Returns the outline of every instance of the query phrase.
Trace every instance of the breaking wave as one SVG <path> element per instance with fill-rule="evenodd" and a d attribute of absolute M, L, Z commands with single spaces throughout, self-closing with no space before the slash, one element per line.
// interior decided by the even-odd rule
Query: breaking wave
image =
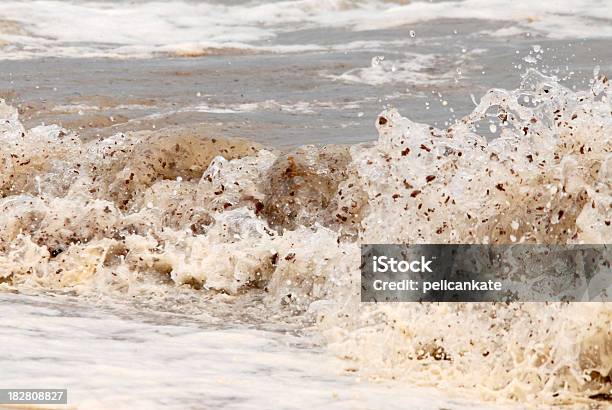
<path fill-rule="evenodd" d="M 510 3 L 501 1 L 479 0 L 447 1 L 365 0 L 314 0 L 254 1 L 225 3 L 201 1 L 137 1 L 94 2 L 85 0 L 66 2 L 56 0 L 31 2 L 4 0 L 0 12 L 0 54 L 1 58 L 16 59 L 39 57 L 149 57 L 159 55 L 187 57 L 265 52 L 282 53 L 354 48 L 349 44 L 268 43 L 298 30 L 340 28 L 352 31 L 365 31 L 390 29 L 443 19 L 476 19 L 510 24 L 494 31 L 493 36 L 515 36 L 520 33 L 532 33 L 558 39 L 579 38 L 612 38 L 612 29 L 608 23 L 612 16 L 610 7 L 604 2 L 595 0 L 578 2 L 570 0 L 540 1 L 516 0 Z"/>
<path fill-rule="evenodd" d="M 574 92 L 533 70 L 526 73 L 518 90 L 491 89 L 472 113 L 445 130 L 411 121 L 392 109 L 382 112 L 375 123 L 379 134 L 377 142 L 354 145 L 305 146 L 283 153 L 247 141 L 173 132 L 122 134 L 85 143 L 77 134 L 54 125 L 24 129 L 14 108 L 0 102 L 0 286 L 5 289 L 69 290 L 81 294 L 101 292 L 118 296 L 185 285 L 205 294 L 222 293 L 239 297 L 252 291 L 264 292 L 267 310 L 308 317 L 333 351 L 351 363 L 351 369 L 373 378 L 392 378 L 478 392 L 484 399 L 532 401 L 560 404 L 610 398 L 612 370 L 612 308 L 607 303 L 423 304 L 363 304 L 359 302 L 360 243 L 612 243 L 612 114 L 607 77 L 599 76 L 587 91 Z M 492 140 L 476 133 L 484 127 L 497 135 Z"/>

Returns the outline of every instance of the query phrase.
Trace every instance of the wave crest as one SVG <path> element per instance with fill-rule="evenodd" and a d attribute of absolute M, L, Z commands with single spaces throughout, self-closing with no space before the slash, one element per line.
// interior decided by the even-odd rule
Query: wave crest
<path fill-rule="evenodd" d="M 359 243 L 611 243 L 612 204 L 612 119 L 607 78 L 599 77 L 589 91 L 574 92 L 531 70 L 518 90 L 491 90 L 472 113 L 444 131 L 411 121 L 390 109 L 377 117 L 378 141 L 351 146 L 302 147 L 282 154 L 243 140 L 212 138 L 176 132 L 122 135 L 84 144 L 77 135 L 53 125 L 24 130 L 14 109 L 0 102 L 0 239 L 0 287 L 13 288 L 69 289 L 83 293 L 94 291 L 129 293 L 143 288 L 149 291 L 174 284 L 236 295 L 259 289 L 266 293 L 271 312 L 287 311 L 313 318 L 332 348 L 366 374 L 476 390 L 487 399 L 539 400 L 559 404 L 609 394 L 612 374 L 612 313 L 609 304 L 413 304 L 375 305 L 359 303 Z M 494 122 L 501 134 L 492 141 L 477 133 L 478 125 Z"/>

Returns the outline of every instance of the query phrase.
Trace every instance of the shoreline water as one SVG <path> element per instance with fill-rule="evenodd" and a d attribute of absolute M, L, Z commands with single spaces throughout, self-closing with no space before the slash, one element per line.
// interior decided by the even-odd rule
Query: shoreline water
<path fill-rule="evenodd" d="M 531 67 L 540 68 L 557 76 L 562 84 L 580 89 L 587 87 L 595 65 L 604 73 L 612 70 L 607 55 L 606 40 L 596 40 L 572 42 L 542 39 L 522 39 L 517 43 L 491 42 L 484 38 L 470 47 L 457 38 L 455 46 L 414 47 L 409 50 L 425 55 L 442 55 L 450 51 L 458 54 L 445 61 L 421 61 L 403 51 L 380 49 L 345 52 L 319 52 L 299 54 L 273 54 L 141 59 L 57 59 L 0 60 L 0 72 L 7 74 L 0 79 L 0 92 L 9 104 L 19 108 L 22 120 L 28 127 L 52 123 L 76 130 L 85 140 L 109 136 L 118 132 L 149 131 L 178 126 L 220 136 L 248 138 L 268 146 L 285 149 L 307 144 L 354 143 L 375 140 L 372 125 L 380 112 L 389 107 L 394 107 L 414 120 L 443 128 L 470 112 L 475 105 L 473 101 L 491 88 L 516 89 L 520 73 Z M 535 45 L 541 48 L 536 62 L 527 63 L 523 60 L 534 55 Z M 386 58 L 377 66 L 371 64 L 378 55 Z M 402 68 L 401 64 L 412 61 L 415 66 Z M 563 67 L 557 74 L 553 67 Z M 486 52 L 471 52 L 483 48 Z"/>
<path fill-rule="evenodd" d="M 0 153 L 0 338 L 8 343 L 0 365 L 14 385 L 1 387 L 66 387 L 74 408 L 420 408 L 429 410 L 475 408 L 607 408 L 612 390 L 612 311 L 609 303 L 547 304 L 430 303 L 372 304 L 359 302 L 359 246 L 365 243 L 612 243 L 612 122 L 608 73 L 612 72 L 610 8 L 597 0 L 548 2 L 332 0 L 268 1 L 174 0 L 170 2 L 76 0 L 69 2 L 4 2 L 0 12 L 0 101 Z"/>
<path fill-rule="evenodd" d="M 221 317 L 190 313 L 170 313 L 117 304 L 111 299 L 85 302 L 73 296 L 26 294 L 0 294 L 0 302 L 5 308 L 6 315 L 0 320 L 0 334 L 13 348 L 9 356 L 0 360 L 13 388 L 26 388 L 43 383 L 49 386 L 60 385 L 68 390 L 70 408 L 102 409 L 111 407 L 116 409 L 153 408 L 179 409 L 190 408 L 252 408 L 271 407 L 289 409 L 311 406 L 338 409 L 376 408 L 381 400 L 392 398 L 394 403 L 384 407 L 401 409 L 408 405 L 420 408 L 492 408 L 484 405 L 477 406 L 466 397 L 441 398 L 432 388 L 401 385 L 397 382 L 368 379 L 355 374 L 353 369 L 312 342 L 309 334 L 291 334 L 292 326 L 277 324 L 275 330 L 248 323 L 241 325 L 227 323 L 226 311 Z M 90 347 L 86 352 L 80 348 L 84 342 Z M 41 336 L 54 342 L 45 344 Z M 146 349 L 140 348 L 144 340 L 148 344 Z M 78 340 L 73 339 L 74 334 L 82 335 Z M 269 382 L 260 383 L 263 376 Z"/>
<path fill-rule="evenodd" d="M 609 84 L 600 74 L 589 90 L 575 93 L 534 70 L 525 75 L 521 90 L 491 90 L 472 113 L 446 131 L 412 122 L 393 110 L 383 111 L 378 120 L 379 139 L 375 144 L 303 146 L 286 154 L 270 151 L 244 140 L 206 138 L 162 132 L 145 135 L 118 135 L 84 143 L 76 134 L 53 125 L 24 129 L 14 108 L 3 105 L 4 170 L 2 211 L 3 251 L 0 263 L 5 288 L 65 289 L 84 295 L 99 293 L 154 300 L 175 286 L 187 286 L 201 292 L 226 293 L 237 300 L 254 289 L 265 292 L 260 304 L 274 323 L 280 315 L 299 315 L 313 322 L 331 352 L 355 364 L 362 377 L 398 380 L 478 393 L 483 400 L 577 404 L 606 390 L 607 344 L 612 313 L 606 304 L 581 304 L 579 308 L 561 304 L 504 306 L 483 304 L 379 306 L 360 306 L 357 296 L 358 244 L 378 241 L 508 243 L 515 236 L 526 243 L 610 242 L 605 226 L 610 195 L 607 175 L 611 125 L 606 107 Z M 500 120 L 502 136 L 489 141 L 471 131 L 490 109 L 510 113 Z M 510 204 L 527 200 L 553 204 L 548 211 L 533 213 Z M 560 370 L 567 368 L 597 376 L 582 380 Z M 492 380 L 482 376 L 498 368 L 507 369 Z M 390 215 L 398 215 L 404 222 L 383 225 Z M 524 137 L 515 135 L 527 124 L 534 129 Z M 479 211 L 483 222 L 473 223 L 469 214 Z M 526 356 L 518 370 L 511 356 Z M 380 349 L 383 340 L 393 340 L 392 349 Z M 533 361 L 541 355 L 554 355 L 542 364 Z M 436 172 L 435 183 L 418 177 Z M 485 188 L 503 185 L 491 196 Z M 439 350 L 452 360 L 439 362 Z M 559 220 L 556 209 L 564 209 L 564 219 Z M 408 189 L 412 195 L 390 194 Z M 533 337 L 525 346 L 525 331 Z M 508 350 L 498 344 L 509 340 Z M 528 376 L 536 370 L 539 381 Z M 473 330 L 465 335 L 466 322 Z"/>

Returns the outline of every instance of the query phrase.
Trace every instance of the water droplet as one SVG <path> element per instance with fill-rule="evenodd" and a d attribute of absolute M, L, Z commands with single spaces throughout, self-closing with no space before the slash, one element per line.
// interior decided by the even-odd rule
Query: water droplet
<path fill-rule="evenodd" d="M 364 116 L 364 113 L 363 112 L 359 112 L 357 115 L 357 117 L 361 117 L 360 118 Z"/>
<path fill-rule="evenodd" d="M 383 56 L 376 56 L 372 58 L 371 62 L 371 66 L 374 67 L 380 65 L 382 61 L 383 61 L 385 57 Z"/>
<path fill-rule="evenodd" d="M 490 124 L 489 129 L 491 133 L 495 133 L 497 130 L 497 126 L 494 124 Z"/>
<path fill-rule="evenodd" d="M 601 66 L 597 65 L 593 68 L 593 73 L 594 77 L 598 77 L 598 76 L 600 72 L 600 67 Z"/>
<path fill-rule="evenodd" d="M 442 104 L 443 106 L 447 106 L 448 105 L 448 101 L 444 100 L 443 99 Z"/>
<path fill-rule="evenodd" d="M 411 35 L 409 36 L 413 38 L 416 37 L 416 32 L 414 30 L 410 30 L 409 34 Z"/>
<path fill-rule="evenodd" d="M 532 47 L 535 52 L 538 53 L 542 51 L 542 49 L 540 45 L 533 45 Z"/>
<path fill-rule="evenodd" d="M 530 64 L 533 64 L 537 62 L 537 60 L 532 56 L 530 55 L 523 58 L 524 61 Z"/>
<path fill-rule="evenodd" d="M 39 196 L 43 196 L 42 195 L 41 179 L 38 175 L 34 178 L 36 182 L 37 191 L 39 195 Z"/>

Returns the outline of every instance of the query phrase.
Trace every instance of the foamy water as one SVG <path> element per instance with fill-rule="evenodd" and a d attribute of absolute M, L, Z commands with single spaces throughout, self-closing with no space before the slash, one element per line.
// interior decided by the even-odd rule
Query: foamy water
<path fill-rule="evenodd" d="M 432 389 L 418 388 L 387 382 L 370 382 L 311 342 L 307 334 L 295 334 L 295 326 L 278 325 L 273 329 L 263 330 L 247 324 L 231 326 L 204 313 L 144 311 L 112 300 L 99 300 L 92 305 L 84 305 L 83 301 L 66 295 L 33 296 L 0 294 L 3 313 L 0 323 L 0 335 L 7 346 L 11 346 L 0 360 L 5 380 L 10 380 L 11 388 L 31 388 L 35 386 L 60 386 L 68 389 L 69 408 L 100 409 L 270 408 L 289 409 L 311 407 L 366 409 L 377 408 L 381 399 L 392 400 L 385 408 L 445 406 L 460 409 L 475 408 L 465 399 L 450 400 L 438 397 Z"/>
<path fill-rule="evenodd" d="M 24 129 L 14 108 L 2 104 L 2 198 L 0 270 L 4 289 L 67 291 L 88 299 L 99 293 L 111 299 L 161 300 L 178 285 L 205 295 L 228 293 L 236 304 L 254 292 L 262 293 L 260 319 L 267 323 L 282 323 L 298 315 L 329 351 L 344 359 L 352 372 L 371 380 L 397 380 L 445 389 L 485 400 L 551 404 L 586 403 L 590 397 L 603 397 L 610 392 L 612 310 L 608 303 L 558 304 L 431 304 L 375 305 L 359 303 L 359 243 L 436 243 L 611 243 L 611 121 L 608 80 L 599 73 L 590 90 L 574 92 L 535 71 L 527 72 L 520 90 L 491 90 L 472 113 L 445 131 L 411 121 L 394 110 L 383 112 L 377 120 L 378 142 L 351 146 L 303 147 L 283 154 L 243 140 L 207 139 L 171 133 L 123 135 L 82 143 L 77 134 L 53 125 Z M 500 130 L 498 137 L 490 141 L 474 132 L 476 124 L 485 120 Z M 178 337 L 191 350 L 202 334 Z M 278 352 L 294 367 L 294 350 Z M 70 325 L 72 319 L 59 316 L 58 330 Z M 55 380 L 60 380 L 65 367 L 60 360 Z M 74 381 L 77 390 L 93 388 Z M 187 359 L 180 353 L 176 370 Z M 147 344 L 156 344 L 154 337 L 143 337 Z M 145 326 L 118 323 L 119 328 Z M 254 337 L 239 330 L 239 337 Z M 158 376 L 149 379 L 153 389 Z M 124 400 L 120 389 L 114 398 Z"/>
<path fill-rule="evenodd" d="M 329 0 L 289 0 L 275 2 L 261 1 L 232 3 L 195 1 L 149 2 L 89 2 L 34 1 L 30 2 L 3 1 L 0 24 L 0 49 L 4 58 L 16 58 L 44 56 L 95 57 L 142 57 L 156 54 L 201 55 L 231 52 L 236 49 L 245 52 L 295 52 L 321 50 L 337 47 L 352 48 L 350 43 L 316 44 L 282 40 L 290 33 L 321 28 L 338 28 L 357 31 L 386 29 L 440 19 L 481 19 L 506 22 L 508 26 L 494 32 L 495 36 L 514 35 L 527 32 L 539 33 L 550 38 L 611 38 L 612 30 L 609 24 L 597 24 L 612 19 L 612 12 L 606 1 L 525 1 L 479 0 L 426 2 Z"/>
<path fill-rule="evenodd" d="M 200 129 L 211 135 L 249 137 L 276 147 L 293 147 L 308 143 L 351 143 L 372 140 L 371 124 L 381 111 L 391 105 L 406 115 L 443 129 L 474 109 L 471 102 L 492 87 L 517 88 L 519 75 L 529 67 L 557 77 L 567 87 L 586 88 L 596 65 L 605 73 L 611 70 L 609 49 L 610 17 L 605 2 L 546 2 L 422 1 L 404 2 L 382 1 L 269 2 L 236 0 L 229 2 L 202 1 L 4 2 L 0 14 L 0 89 L 8 101 L 22 112 L 21 120 L 30 128 L 44 123 L 78 129 L 83 140 L 139 130 L 158 129 L 169 125 Z"/>
<path fill-rule="evenodd" d="M 9 387 L 68 388 L 69 402 L 74 408 L 444 408 L 607 407 L 612 390 L 612 309 L 609 303 L 545 304 L 366 304 L 359 301 L 359 246 L 363 243 L 612 243 L 612 112 L 609 87 L 611 10 L 606 1 L 272 1 L 238 1 L 4 1 L 0 6 L 0 110 L 0 338 L 8 346 L 0 367 Z"/>

